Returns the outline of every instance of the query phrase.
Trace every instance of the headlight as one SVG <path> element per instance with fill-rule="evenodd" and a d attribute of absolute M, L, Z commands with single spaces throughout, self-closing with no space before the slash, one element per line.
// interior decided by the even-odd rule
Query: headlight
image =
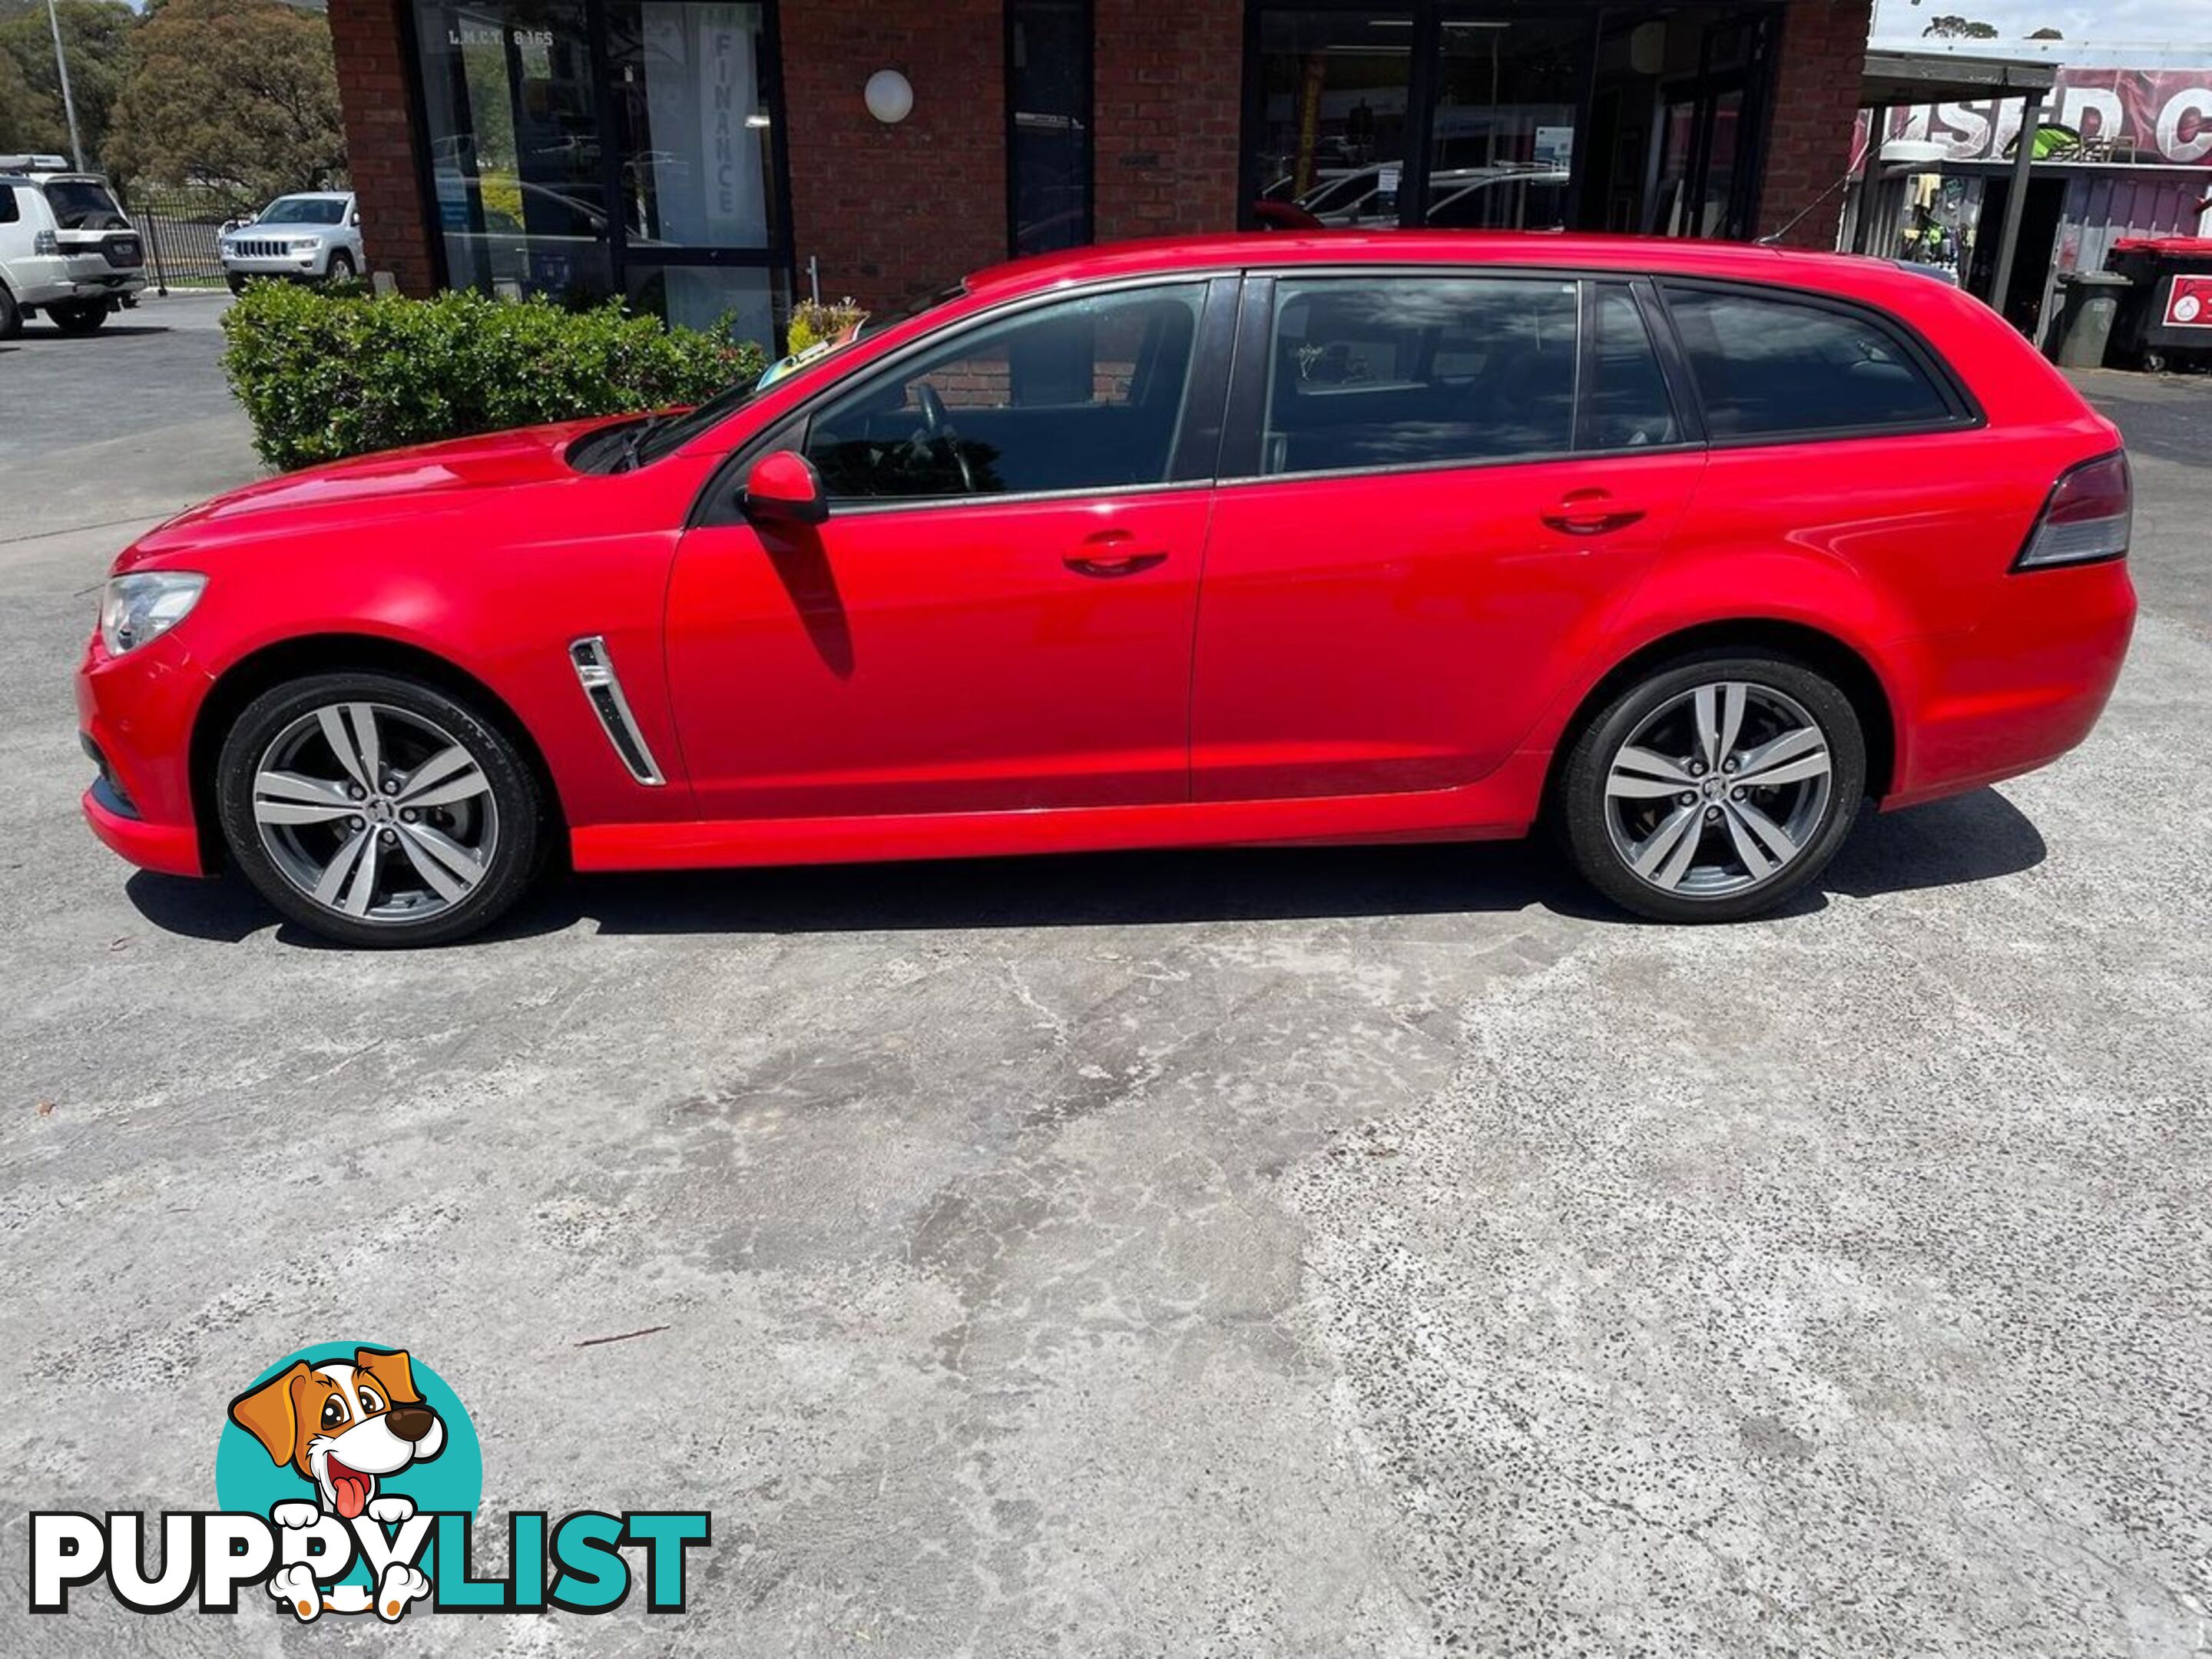
<path fill-rule="evenodd" d="M 104 588 L 99 623 L 103 644 L 110 656 L 119 656 L 155 639 L 180 621 L 193 607 L 206 585 L 204 574 L 166 570 L 134 573 L 110 579 Z"/>

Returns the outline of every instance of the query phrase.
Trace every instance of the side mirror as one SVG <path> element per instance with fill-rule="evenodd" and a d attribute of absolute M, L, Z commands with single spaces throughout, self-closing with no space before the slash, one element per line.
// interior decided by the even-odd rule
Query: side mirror
<path fill-rule="evenodd" d="M 349 216 L 349 223 L 350 227 L 358 228 L 361 222 L 359 212 L 356 210 Z"/>
<path fill-rule="evenodd" d="M 805 457 L 791 450 L 777 450 L 760 458 L 750 468 L 742 493 L 741 504 L 749 519 L 811 525 L 822 523 L 829 514 L 828 501 L 817 470 Z"/>

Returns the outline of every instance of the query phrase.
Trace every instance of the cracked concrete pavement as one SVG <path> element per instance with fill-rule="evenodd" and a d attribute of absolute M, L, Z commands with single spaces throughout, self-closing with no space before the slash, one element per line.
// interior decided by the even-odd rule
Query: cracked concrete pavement
<path fill-rule="evenodd" d="M 2212 382 L 2086 377 L 2136 447 L 2144 623 L 2113 710 L 2087 747 L 2044 775 L 1863 826 L 1815 899 L 1770 922 L 1675 932 L 1603 915 L 1538 848 L 1431 848 L 1154 855 L 572 881 L 487 943 L 398 957 L 317 949 L 236 889 L 131 875 L 83 831 L 68 677 L 104 562 L 143 518 L 252 472 L 239 424 L 218 402 L 125 431 L 27 431 L 22 356 L 0 354 L 0 455 L 15 516 L 0 532 L 0 978 L 1 1574 L 11 1650 L 89 1654 L 323 1650 L 796 1655 L 2185 1654 L 2212 1645 L 2208 1039 L 2212 1037 L 2212 586 L 2205 577 Z M 404 1344 L 460 1390 L 484 1442 L 487 1520 L 517 1508 L 711 1507 L 716 1524 L 686 1615 L 438 1620 L 301 1632 L 271 1609 L 135 1618 L 91 1590 L 60 1620 L 23 1614 L 27 1510 L 206 1505 L 225 1402 L 275 1358 L 325 1338 Z M 117 345 L 212 373 L 209 303 Z"/>

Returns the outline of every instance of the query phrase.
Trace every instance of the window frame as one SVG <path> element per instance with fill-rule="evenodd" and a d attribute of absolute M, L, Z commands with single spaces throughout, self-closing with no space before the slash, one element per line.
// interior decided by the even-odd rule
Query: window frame
<path fill-rule="evenodd" d="M 1986 412 L 1948 362 L 1904 319 L 1869 303 L 1782 284 L 1663 273 L 1649 279 L 1654 303 L 1665 319 L 1674 356 L 1667 366 L 1681 379 L 1677 396 L 1686 398 L 1696 411 L 1707 447 L 1717 451 L 1873 438 L 1901 437 L 1978 429 L 1988 425 Z M 1669 289 L 1716 294 L 1772 304 L 1794 305 L 1825 312 L 1871 329 L 1888 338 L 1944 401 L 1947 413 L 1934 418 L 1800 428 L 1753 434 L 1715 434 L 1678 321 L 1667 301 Z"/>
<path fill-rule="evenodd" d="M 1553 464 L 1613 456 L 1651 456 L 1697 452 L 1707 447 L 1701 410 L 1689 398 L 1674 356 L 1680 349 L 1668 318 L 1656 312 L 1650 276 L 1638 271 L 1511 264 L 1407 261 L 1386 264 L 1284 264 L 1248 270 L 1218 482 L 1225 486 L 1293 484 L 1306 481 Z M 1577 353 L 1569 447 L 1506 456 L 1451 458 L 1285 472 L 1264 471 L 1263 450 L 1278 281 L 1326 278 L 1360 281 L 1506 279 L 1574 283 L 1577 288 Z M 1627 285 L 1634 295 L 1670 398 L 1680 437 L 1668 444 L 1576 447 L 1584 426 L 1585 364 L 1595 323 L 1595 286 L 1605 283 Z"/>
<path fill-rule="evenodd" d="M 1084 187 L 1084 234 L 1071 246 L 1090 246 L 1097 241 L 1097 21 L 1095 0 L 1079 0 L 1083 15 L 1082 113 L 1085 157 Z M 1014 92 L 1016 35 L 1018 28 L 1018 7 L 1011 2 L 1002 5 L 1005 121 L 1003 137 L 1006 178 L 1006 237 L 1009 259 L 1024 257 L 1019 246 L 1020 203 L 1016 163 L 1017 122 Z"/>
<path fill-rule="evenodd" d="M 1109 499 L 1210 488 L 1217 482 L 1231 364 L 1231 343 L 1237 326 L 1243 283 L 1236 270 L 1204 269 L 1154 272 L 1043 290 L 974 312 L 848 369 L 734 449 L 702 487 L 686 527 L 750 524 L 742 507 L 743 481 L 762 456 L 784 447 L 804 452 L 813 422 L 824 408 L 880 375 L 890 374 L 965 337 L 1047 307 L 1144 289 L 1198 285 L 1203 287 L 1181 422 L 1166 479 L 1152 483 L 938 496 L 829 498 L 830 518 L 987 507 L 1009 503 Z"/>

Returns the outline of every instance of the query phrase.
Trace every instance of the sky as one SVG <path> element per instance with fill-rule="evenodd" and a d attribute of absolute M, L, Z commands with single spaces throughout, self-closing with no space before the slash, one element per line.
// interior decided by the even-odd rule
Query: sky
<path fill-rule="evenodd" d="M 1950 15 L 1991 23 L 2002 39 L 2021 39 L 2039 27 L 2057 27 L 2069 41 L 2212 44 L 2212 0 L 2103 0 L 2102 3 L 2085 4 L 2077 0 L 1876 0 L 1875 37 L 1886 40 L 1919 35 L 1933 16 Z"/>

